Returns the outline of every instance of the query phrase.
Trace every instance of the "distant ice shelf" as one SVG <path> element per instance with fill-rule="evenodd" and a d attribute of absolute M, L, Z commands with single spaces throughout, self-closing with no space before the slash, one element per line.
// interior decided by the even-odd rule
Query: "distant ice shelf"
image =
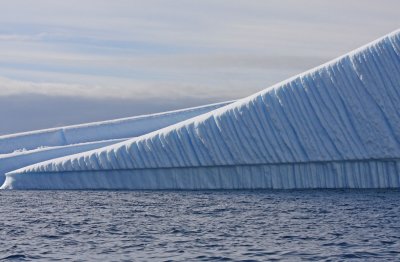
<path fill-rule="evenodd" d="M 0 172 L 0 186 L 5 181 L 5 173 L 36 163 L 51 159 L 78 153 L 103 147 L 121 142 L 133 137 L 142 135 L 181 121 L 204 113 L 215 109 L 230 103 L 228 102 L 215 104 L 161 113 L 133 117 L 64 127 L 0 136 Z"/>
<path fill-rule="evenodd" d="M 76 125 L 26 132 L 0 136 L 0 154 L 8 154 L 18 150 L 31 150 L 43 147 L 65 146 L 75 144 L 116 139 L 130 138 L 142 135 L 202 114 L 231 103 L 233 101 L 225 102 L 190 108 L 160 113 L 130 117 L 105 121 Z"/>
<path fill-rule="evenodd" d="M 183 121 L 114 145 L 38 163 L 8 173 L 2 188 L 15 189 L 228 189 L 281 188 L 399 188 L 400 134 L 400 31 L 396 31 L 334 60 L 275 85 L 251 96 Z"/>

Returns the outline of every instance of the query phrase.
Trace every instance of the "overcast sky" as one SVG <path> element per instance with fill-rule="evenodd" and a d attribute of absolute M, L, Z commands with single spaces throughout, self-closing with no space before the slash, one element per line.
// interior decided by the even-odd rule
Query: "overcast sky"
<path fill-rule="evenodd" d="M 143 1 L 125 0 L 70 0 L 66 1 L 46 0 L 0 0 L 0 134 L 149 113 L 239 98 L 249 95 L 293 75 L 311 68 L 375 39 L 400 27 L 400 0 L 338 0 L 334 1 L 312 0 L 204 0 L 200 1 L 176 0 Z"/>

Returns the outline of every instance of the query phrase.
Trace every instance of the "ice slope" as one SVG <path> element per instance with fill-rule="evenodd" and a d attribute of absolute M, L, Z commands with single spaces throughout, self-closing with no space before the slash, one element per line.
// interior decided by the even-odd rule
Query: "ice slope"
<path fill-rule="evenodd" d="M 69 155 L 87 151 L 103 147 L 127 140 L 128 139 L 113 139 L 111 140 L 99 141 L 62 146 L 48 147 L 25 151 L 20 151 L 7 154 L 0 154 L 0 184 L 4 183 L 6 173 L 29 165 L 47 160 Z"/>
<path fill-rule="evenodd" d="M 47 147 L 62 146 L 90 142 L 133 137 L 142 135 L 147 133 L 187 119 L 210 111 L 232 102 L 226 102 L 215 104 L 155 114 L 132 117 L 106 121 L 56 128 L 41 130 L 8 135 L 0 136 L 0 154 L 7 154 L 17 150 L 30 150 L 46 146 Z"/>
<path fill-rule="evenodd" d="M 8 173 L 3 188 L 35 188 L 58 189 L 103 188 L 156 189 L 271 188 L 350 188 L 399 187 L 400 171 L 400 30 L 386 36 L 330 62 L 287 80 L 251 96 L 202 115 L 145 135 L 111 146 L 37 164 Z"/>

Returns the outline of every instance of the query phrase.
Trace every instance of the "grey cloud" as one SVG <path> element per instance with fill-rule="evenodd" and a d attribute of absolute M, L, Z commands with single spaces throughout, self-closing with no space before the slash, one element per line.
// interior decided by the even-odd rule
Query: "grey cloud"
<path fill-rule="evenodd" d="M 127 0 L 72 0 L 68 1 L 40 0 L 14 0 L 0 2 L 0 97 L 1 127 L 9 132 L 21 129 L 25 120 L 27 129 L 56 125 L 56 119 L 66 119 L 61 124 L 89 121 L 97 117 L 114 117 L 111 112 L 102 111 L 100 104 L 117 113 L 151 112 L 153 106 L 161 111 L 172 107 L 163 98 L 170 97 L 176 106 L 181 106 L 209 101 L 228 100 L 248 95 L 300 72 L 311 68 L 366 43 L 399 27 L 398 11 L 400 6 L 399 0 L 344 0 L 332 1 L 310 0 L 274 0 L 268 1 L 222 0 L 218 1 L 154 0 L 143 1 Z M 84 114 L 91 111 L 84 103 L 99 109 L 90 116 Z M 82 113 L 68 106 L 75 103 Z M 59 111 L 50 110 L 60 102 Z M 19 115 L 13 114 L 8 108 L 14 108 Z M 70 101 L 68 105 L 63 106 L 62 100 Z M 118 107 L 118 100 L 124 106 Z M 73 111 L 65 113 L 60 109 Z M 32 114 L 24 116 L 22 112 Z"/>

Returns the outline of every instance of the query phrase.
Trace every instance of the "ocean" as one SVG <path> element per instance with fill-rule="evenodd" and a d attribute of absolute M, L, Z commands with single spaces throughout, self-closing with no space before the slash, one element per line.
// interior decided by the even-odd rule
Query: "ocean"
<path fill-rule="evenodd" d="M 400 192 L 395 190 L 269 190 L 265 191 L 0 191 L 0 259 L 7 261 L 143 261 L 348 261 L 400 261 Z"/>

